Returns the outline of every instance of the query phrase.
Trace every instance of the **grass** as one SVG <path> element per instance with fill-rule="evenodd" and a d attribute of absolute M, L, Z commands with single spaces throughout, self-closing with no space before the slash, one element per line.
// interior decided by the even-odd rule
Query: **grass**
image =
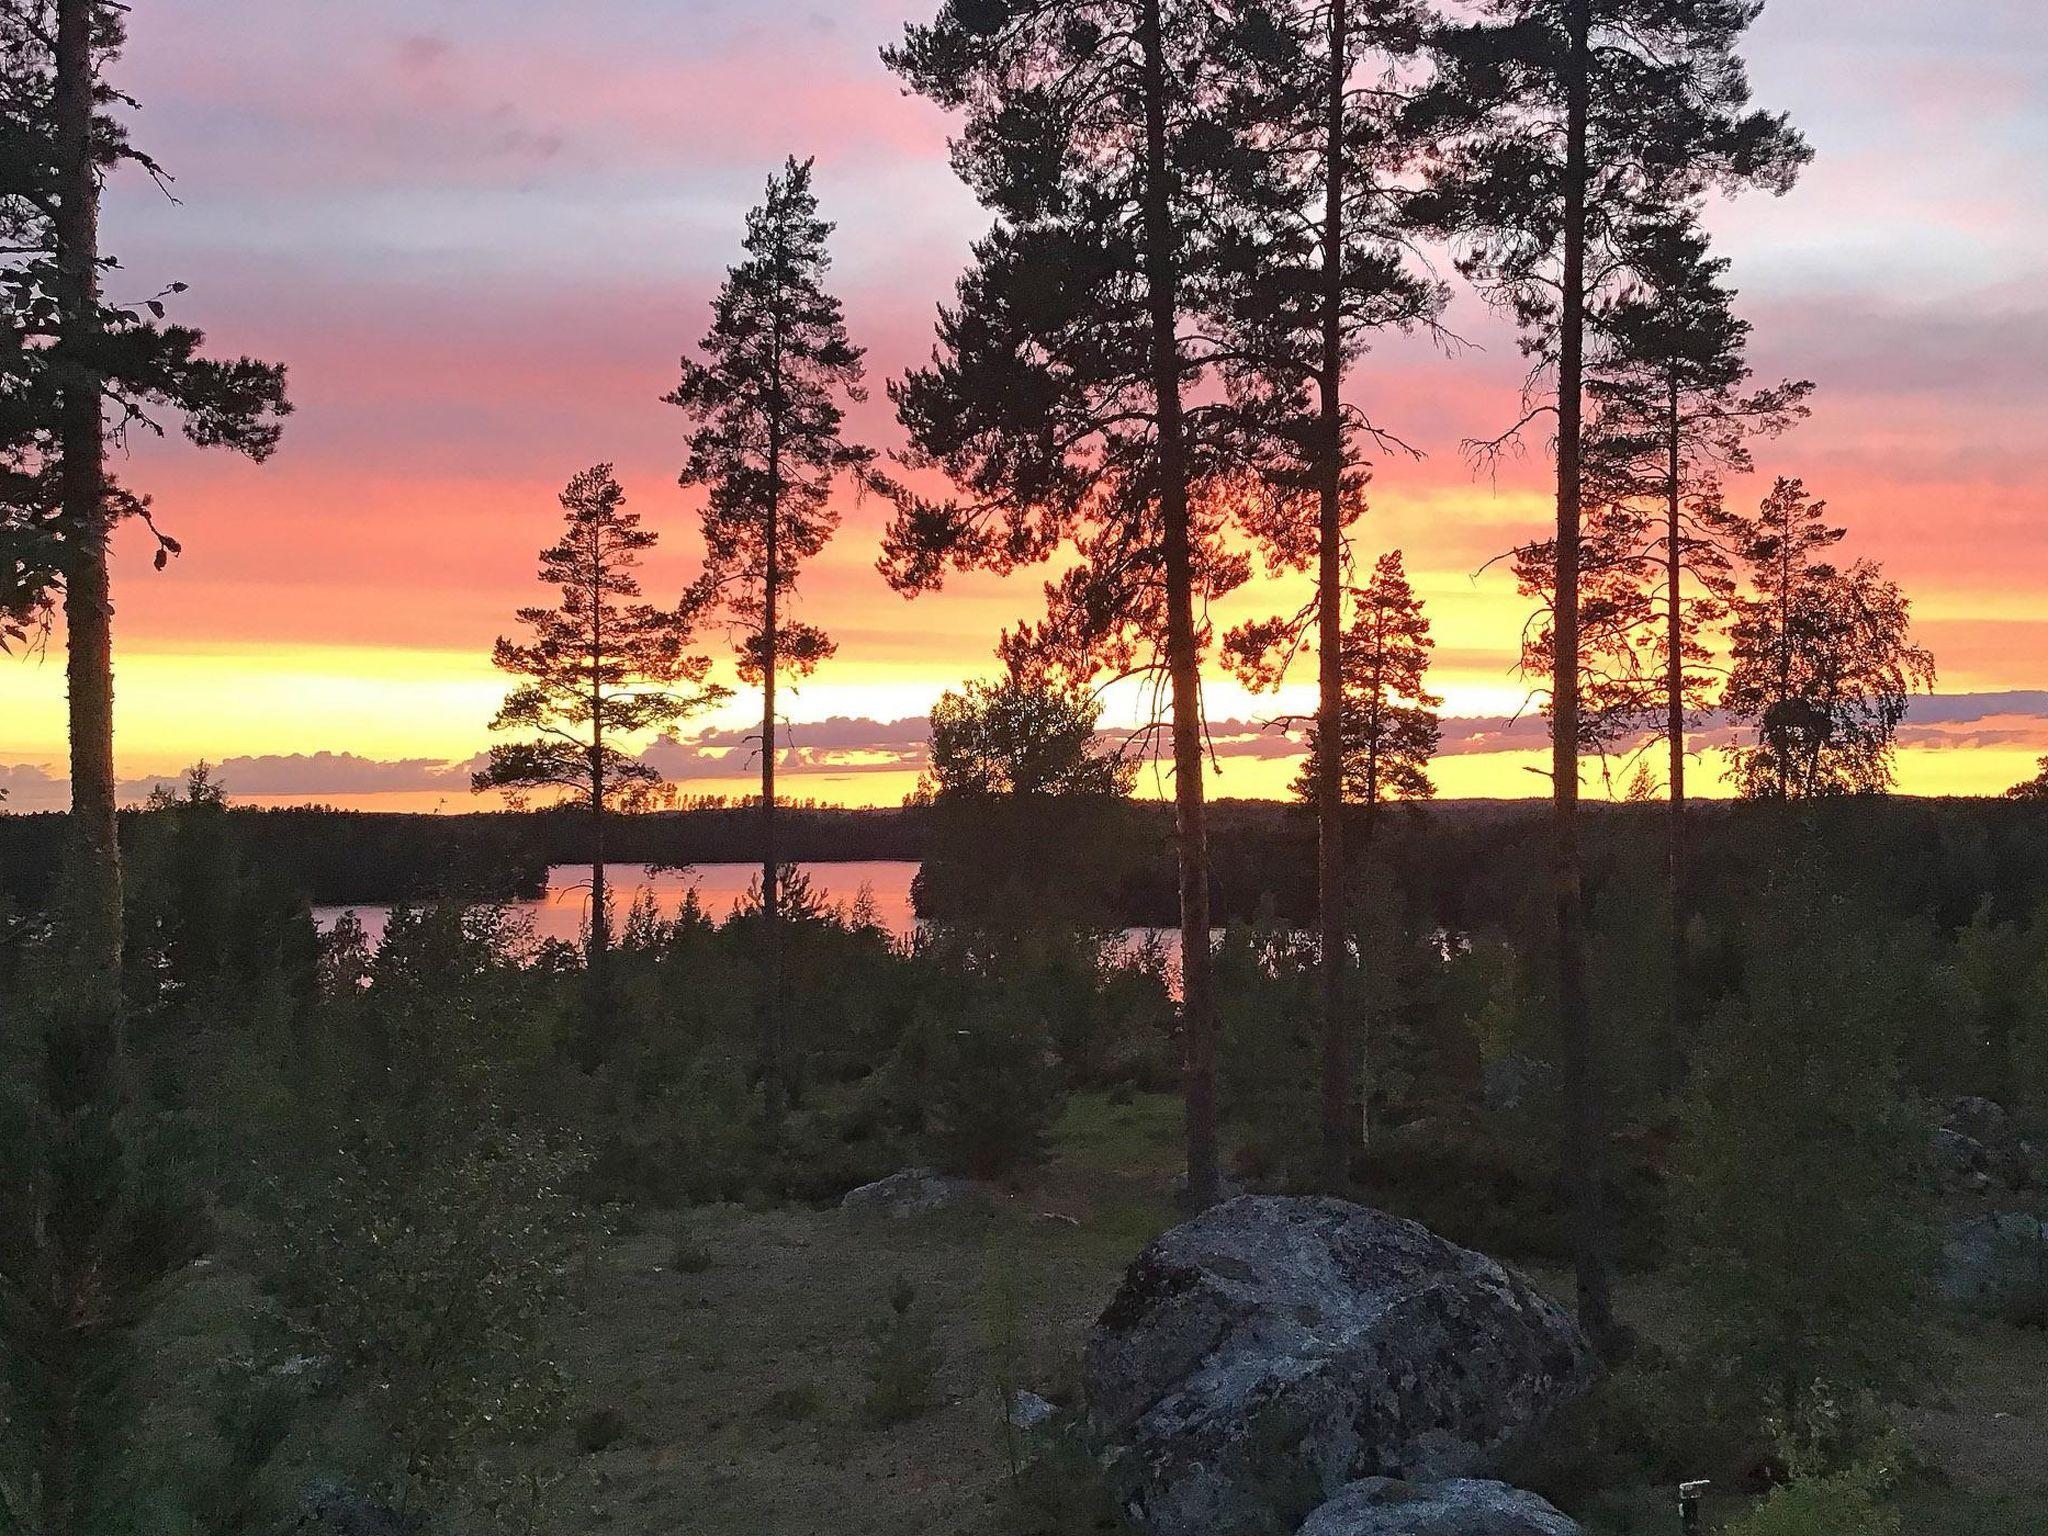
<path fill-rule="evenodd" d="M 1087 1093 L 1071 1098 L 1054 1136 L 1051 1164 L 989 1213 L 853 1226 L 836 1211 L 699 1209 L 683 1228 L 617 1237 L 599 1259 L 586 1305 L 564 1332 L 563 1358 L 587 1401 L 627 1405 L 632 1435 L 587 1459 L 588 1476 L 560 1505 L 559 1531 L 706 1536 L 1077 1536 L 1117 1529 L 1082 1458 L 1056 1447 L 1011 1485 L 992 1378 L 990 1293 L 1015 1296 L 1018 1384 L 1067 1405 L 1078 1401 L 1081 1344 L 1131 1256 L 1174 1219 L 1169 1186 L 1180 1159 L 1180 1107 L 1170 1095 L 1138 1095 L 1123 1106 Z M 866 1412 L 871 1322 L 885 1310 L 897 1275 L 907 1276 L 935 1319 L 941 1359 L 932 1410 L 902 1425 L 877 1426 Z M 682 1248 L 707 1262 L 676 1265 Z"/>
<path fill-rule="evenodd" d="M 545 1529 L 573 1536 L 1079 1536 L 1120 1531 L 1083 1452 L 1061 1427 L 1031 1440 L 1037 1456 L 1014 1483 L 998 1410 L 1003 1390 L 1023 1386 L 1071 1410 L 1080 1403 L 1080 1355 L 1088 1330 L 1135 1252 L 1176 1219 L 1170 1189 L 1181 1158 L 1179 1103 L 1172 1096 L 1076 1094 L 1066 1104 L 1048 1165 L 980 1213 L 853 1225 L 834 1210 L 705 1207 L 613 1232 L 593 1251 L 558 1347 L 577 1394 L 548 1460 L 564 1473 Z M 1907 1414 L 1906 1430 L 1939 1475 L 1902 1495 L 1909 1536 L 2035 1536 L 2048 1531 L 2048 1333 L 1991 1324 L 1957 1327 L 1945 1391 Z M 866 1409 L 873 1323 L 901 1274 L 933 1316 L 941 1361 L 930 1411 L 902 1425 L 878 1426 Z M 159 1322 L 163 1376 L 191 1379 L 213 1366 L 256 1298 L 225 1268 L 198 1271 Z M 1641 1486 L 1612 1490 L 1584 1513 L 1590 1536 L 1672 1536 L 1677 1526 L 1671 1490 Z M 1617 1296 L 1625 1319 L 1667 1347 L 1684 1341 L 1683 1296 L 1671 1282 L 1632 1280 Z M 172 1448 L 203 1428 L 168 1391 L 161 1440 Z M 1744 1505 L 1725 1489 L 1709 1512 L 1718 1521 Z M 1569 1295 L 1568 1276 L 1533 1273 L 1554 1295 Z"/>

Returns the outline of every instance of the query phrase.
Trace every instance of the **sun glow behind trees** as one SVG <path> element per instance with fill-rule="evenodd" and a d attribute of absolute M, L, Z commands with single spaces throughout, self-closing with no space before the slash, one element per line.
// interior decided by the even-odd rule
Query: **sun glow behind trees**
<path fill-rule="evenodd" d="M 500 692 L 480 654 L 528 587 L 531 538 L 505 536 L 506 507 L 545 516 L 563 475 L 600 444 L 668 544 L 651 589 L 671 591 L 690 575 L 694 506 L 673 489 L 675 415 L 649 398 L 667 382 L 674 336 L 694 325 L 761 174 L 791 143 L 817 143 L 836 189 L 849 317 L 883 379 L 926 351 L 929 298 L 947 286 L 981 217 L 944 164 L 940 115 L 902 97 L 872 59 L 881 25 L 818 35 L 811 79 L 749 68 L 744 93 L 640 88 L 707 78 L 707 60 L 749 59 L 747 37 L 626 25 L 614 41 L 635 53 L 625 74 L 559 47 L 567 13 L 441 18 L 434 38 L 389 0 L 305 16 L 288 36 L 247 0 L 188 14 L 137 12 L 132 77 L 181 202 L 116 180 L 104 222 L 144 292 L 177 275 L 198 280 L 180 309 L 220 336 L 293 361 L 298 411 L 288 452 L 262 470 L 137 440 L 132 464 L 188 547 L 172 572 L 153 578 L 143 530 L 119 536 L 122 777 L 173 773 L 201 756 L 349 751 L 382 761 L 468 758 Z M 1906 16 L 1850 36 L 1830 29 L 1857 8 L 1815 0 L 1766 11 L 1754 52 L 1763 99 L 1791 108 L 1827 150 L 1794 200 L 1716 218 L 1770 371 L 1812 372 L 1823 391 L 1793 467 L 1854 516 L 1854 539 L 1908 588 L 1949 692 L 2024 686 L 2048 666 L 2048 630 L 2026 593 L 2042 581 L 2040 483 L 2015 424 L 2039 415 L 2040 389 L 1974 340 L 1974 315 L 2021 336 L 2032 321 L 2016 288 L 2041 242 L 2039 204 L 2000 195 L 2016 146 L 2039 141 L 2041 108 L 2009 21 L 1987 11 L 1947 18 L 1937 39 Z M 1506 668 L 1527 610 L 1503 570 L 1473 578 L 1482 560 L 1544 524 L 1539 456 L 1475 482 L 1455 454 L 1456 439 L 1499 420 L 1518 373 L 1512 345 L 1461 295 L 1451 324 L 1484 347 L 1448 367 L 1424 344 L 1389 343 L 1374 358 L 1392 393 L 1416 402 L 1431 460 L 1383 475 L 1372 496 L 1371 546 L 1403 548 L 1432 620 L 1446 717 L 1509 713 L 1520 695 Z M 790 703 L 792 721 L 913 716 L 985 661 L 987 638 L 1030 603 L 1036 585 L 969 580 L 907 624 L 868 566 L 883 509 L 847 505 L 844 534 L 809 579 L 809 615 L 841 640 L 841 656 Z M 636 89 L 574 108 L 553 161 L 464 158 L 486 128 L 491 89 L 600 68 Z M 2048 728 L 2025 717 L 1996 722 L 2016 739 L 1963 751 L 1907 744 L 1898 782 L 1905 793 L 2000 792 L 2048 748 Z M 0 762 L 63 767 L 61 650 L 46 663 L 0 671 Z M 1536 793 L 1520 754 L 1445 759 L 1444 795 Z M 915 774 L 815 772 L 800 760 L 791 793 L 889 803 Z M 1283 794 L 1292 770 L 1237 759 L 1212 786 L 1219 795 Z M 609 239 L 576 245 L 594 157 L 619 167 L 605 185 Z M 336 784 L 286 797 L 430 809 L 437 790 L 361 792 Z M 451 214 L 429 242 L 403 221 L 444 189 Z M 880 401 L 851 424 L 880 448 L 897 442 Z M 1901 337 L 1902 366 L 1869 368 L 1864 337 Z M 1273 610 L 1255 580 L 1221 622 Z M 1218 715 L 1257 718 L 1262 705 L 1217 690 Z M 673 146 L 682 141 L 705 173 L 676 181 Z M 486 377 L 490 400 L 457 399 L 457 381 Z M 1721 793 L 1713 758 L 1695 765 L 1701 792 Z M 821 109 L 848 125 L 829 138 L 808 132 Z M 744 793 L 744 768 L 702 788 Z M 1896 110 L 1907 81 L 1924 88 L 1912 114 Z M 651 112 L 696 116 L 652 135 Z M 1969 69 L 1968 111 L 1948 82 Z M 1754 506 L 1769 480 L 1729 497 Z M 447 153 L 418 155 L 421 129 Z"/>

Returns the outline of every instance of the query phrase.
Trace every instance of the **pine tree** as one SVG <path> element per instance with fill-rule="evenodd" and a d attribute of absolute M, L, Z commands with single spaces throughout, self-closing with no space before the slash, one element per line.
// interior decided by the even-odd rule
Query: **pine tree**
<path fill-rule="evenodd" d="M 1424 11 L 1411 0 L 1259 0 L 1234 9 L 1220 46 L 1240 83 L 1227 94 L 1224 120 L 1241 151 L 1228 161 L 1231 190 L 1215 264 L 1216 303 L 1232 341 L 1221 370 L 1240 397 L 1267 396 L 1297 460 L 1270 474 L 1250 522 L 1276 571 L 1315 566 L 1315 597 L 1294 616 L 1245 626 L 1230 637 L 1235 663 L 1255 685 L 1276 685 L 1309 630 L 1316 634 L 1320 726 L 1333 737 L 1340 731 L 1346 530 L 1364 510 L 1368 450 L 1395 445 L 1347 396 L 1347 375 L 1379 331 L 1435 324 L 1447 293 L 1414 268 L 1402 215 L 1402 187 L 1419 154 L 1402 121 L 1406 81 L 1426 34 Z M 1317 782 L 1323 1174 L 1329 1188 L 1341 1187 L 1348 1176 L 1350 1069 L 1345 984 L 1351 951 L 1345 932 L 1344 787 L 1338 762 L 1331 758 Z"/>
<path fill-rule="evenodd" d="M 1341 649 L 1343 689 L 1338 766 L 1345 802 L 1365 807 L 1368 836 L 1378 807 L 1388 800 L 1429 798 L 1436 792 L 1427 771 L 1442 734 L 1436 711 L 1443 701 L 1424 686 L 1433 642 L 1421 602 L 1406 577 L 1400 550 L 1380 556 L 1369 584 L 1354 595 L 1354 619 L 1343 635 Z M 1293 787 L 1304 800 L 1318 793 L 1326 763 L 1322 721 L 1311 726 L 1308 758 Z"/>
<path fill-rule="evenodd" d="M 600 1055 L 609 1021 L 607 964 L 610 917 L 605 867 L 608 817 L 617 812 L 643 809 L 658 799 L 664 785 L 658 768 L 627 751 L 621 742 L 662 730 L 723 700 L 727 690 L 706 683 L 710 659 L 689 653 L 690 617 L 644 603 L 636 569 L 657 539 L 628 508 L 610 465 L 600 464 L 573 477 L 560 497 L 565 522 L 563 537 L 540 553 L 539 580 L 561 589 L 556 608 L 524 607 L 516 615 L 531 633 L 524 643 L 500 637 L 493 651 L 493 665 L 525 680 L 509 694 L 491 724 L 492 730 L 526 732 L 525 739 L 493 745 L 486 765 L 472 776 L 474 790 L 509 790 L 515 801 L 532 792 L 562 791 L 582 801 L 590 816 L 591 894 L 587 965 L 592 997 L 586 1055 Z"/>
<path fill-rule="evenodd" d="M 1740 986 L 1706 1025 L 1687 1094 L 1677 1166 L 1675 1224 L 1689 1251 L 1685 1266 L 1707 1379 L 1725 1396 L 1717 1411 L 1757 1426 L 1772 1417 L 1792 1439 L 1811 1438 L 1816 1410 L 1830 1401 L 1851 1409 L 1865 1392 L 1893 1402 L 1927 1360 L 1926 1311 L 1919 1292 L 1933 1256 L 1928 1225 L 1913 1196 L 1927 1136 L 1905 1101 L 1898 1062 L 1912 1010 L 1893 935 L 1877 931 L 1818 869 L 1795 866 L 1762 888 L 1738 946 Z"/>
<path fill-rule="evenodd" d="M 1931 689 L 1935 675 L 1933 656 L 1910 640 L 1910 603 L 1875 563 L 1859 560 L 1845 569 L 1819 557 L 1844 537 L 1844 530 L 1825 523 L 1827 503 L 1812 499 L 1800 480 L 1779 478 L 1753 517 L 1726 516 L 1721 521 L 1753 588 L 1730 602 L 1731 671 L 1721 705 L 1732 723 L 1751 732 L 1751 740 L 1730 750 L 1737 786 L 1744 795 L 1781 801 L 1847 793 L 1878 793 L 1892 786 L 1895 734 L 1914 691 Z"/>
<path fill-rule="evenodd" d="M 1585 436 L 1586 511 L 1581 554 L 1581 743 L 1584 750 L 1635 756 L 1640 783 L 1647 770 L 1636 745 L 1651 732 L 1665 743 L 1667 799 L 1665 877 L 1672 1021 L 1678 1021 L 1685 973 L 1687 730 L 1713 702 L 1718 680 L 1706 634 L 1724 617 L 1730 567 L 1721 536 L 1723 476 L 1751 472 L 1753 439 L 1778 436 L 1806 415 L 1810 383 L 1786 381 L 1744 393 L 1752 374 L 1745 355 L 1751 327 L 1735 315 L 1725 259 L 1715 259 L 1691 209 L 1651 209 L 1617 239 L 1630 271 L 1624 288 L 1595 312 L 1586 388 L 1593 411 Z M 1516 569 L 1525 594 L 1547 599 L 1554 554 L 1548 541 L 1517 551 Z M 1540 675 L 1551 670 L 1550 625 L 1531 631 L 1523 669 Z"/>
<path fill-rule="evenodd" d="M 134 1354 L 133 1337 L 172 1278 L 204 1245 L 204 1222 L 191 1193 L 136 1108 L 121 989 L 123 895 L 115 807 L 109 535 L 123 517 L 150 518 L 149 505 L 107 472 L 107 443 L 129 430 L 162 431 L 158 413 L 173 413 L 190 442 L 267 457 L 287 410 L 280 367 L 203 357 L 200 332 L 165 322 L 164 294 L 132 310 L 105 302 L 99 282 L 116 263 L 99 246 L 100 180 L 123 163 L 161 174 L 130 142 L 114 111 L 129 104 L 106 78 L 124 40 L 125 7 L 106 0 L 16 0 L 0 8 L 0 306 L 8 343 L 0 352 L 0 643 L 32 643 L 62 609 L 66 634 L 72 793 L 68 880 L 46 951 L 35 956 L 34 1008 L 9 1022 L 15 1070 L 0 1101 L 0 1163 L 11 1198 L 0 1203 L 0 1357 L 8 1401 L 0 1432 L 10 1454 L 0 1472 L 0 1506 L 15 1524 L 57 1536 L 126 1523 L 110 1502 Z M 159 567 L 178 546 L 159 534 Z"/>
<path fill-rule="evenodd" d="M 0 180 L 0 227 L 7 231 L 9 256 L 0 270 L 0 301 L 11 335 L 0 377 L 0 631 L 19 642 L 53 615 L 60 590 L 66 636 L 72 788 L 72 853 L 80 943 L 112 974 L 121 962 L 121 889 L 114 786 L 111 594 L 107 559 L 112 528 L 121 518 L 150 516 L 147 500 L 118 485 L 105 466 L 108 438 L 135 428 L 160 433 L 159 410 L 179 416 L 185 436 L 199 446 L 225 446 L 260 460 L 274 449 L 286 411 L 283 369 L 244 358 L 224 362 L 202 356 L 204 336 L 187 326 L 165 323 L 164 295 L 132 309 L 104 301 L 101 276 L 117 264 L 101 250 L 98 221 L 101 179 L 123 163 L 163 175 L 129 140 L 113 110 L 128 103 L 106 79 L 125 39 L 125 7 L 106 0 L 19 0 L 0 15 L 0 114 L 8 152 Z M 159 535 L 158 566 L 178 549 L 175 541 Z"/>
<path fill-rule="evenodd" d="M 714 323 L 700 345 L 708 363 L 684 358 L 680 385 L 664 399 L 686 410 L 696 424 L 681 484 L 710 488 L 702 520 L 706 567 L 685 602 L 697 613 L 725 617 L 738 628 L 739 676 L 762 690 L 761 767 L 763 1033 L 771 1106 L 786 1096 L 789 1068 L 782 1020 L 780 926 L 782 876 L 776 837 L 777 682 L 780 676 L 806 677 L 836 649 L 824 632 L 787 615 L 800 566 L 821 551 L 840 521 L 829 495 L 842 475 L 861 488 L 887 488 L 873 470 L 873 452 L 843 440 L 841 399 L 864 401 L 862 353 L 848 338 L 839 301 L 823 289 L 832 225 L 820 219 L 811 186 L 812 161 L 791 159 L 768 183 L 765 204 L 749 213 L 745 262 L 731 269 L 713 305 Z"/>
<path fill-rule="evenodd" d="M 1637 284 L 1604 312 L 1588 390 L 1597 408 L 1587 446 L 1592 472 L 1606 488 L 1598 498 L 1611 525 L 1602 530 L 1614 566 L 1640 599 L 1620 606 L 1645 620 L 1622 640 L 1629 654 L 1614 669 L 1643 702 L 1636 715 L 1661 728 L 1666 750 L 1667 831 L 1665 864 L 1671 1023 L 1679 1024 L 1687 963 L 1687 729 L 1711 702 L 1714 680 L 1705 633 L 1724 615 L 1729 562 L 1716 530 L 1722 509 L 1722 477 L 1752 471 L 1751 440 L 1778 436 L 1807 414 L 1811 383 L 1784 381 L 1744 394 L 1752 374 L 1745 354 L 1751 327 L 1734 314 L 1726 260 L 1711 257 L 1705 234 L 1687 213 L 1647 217 L 1629 241 Z"/>
<path fill-rule="evenodd" d="M 1046 620 L 1005 637 L 1002 652 L 1013 665 L 1082 677 L 1143 674 L 1169 694 L 1180 894 L 1189 1193 L 1198 1206 L 1213 1202 L 1219 1187 L 1215 1093 L 1217 1021 L 1210 954 L 1209 865 L 1200 692 L 1205 603 L 1242 583 L 1249 566 L 1220 539 L 1234 500 L 1214 493 L 1246 470 L 1246 446 L 1261 441 L 1231 400 L 1206 400 L 1193 387 L 1207 370 L 1191 321 L 1205 269 L 1218 132 L 1213 41 L 1218 9 L 1206 0 L 947 0 L 932 24 L 912 26 L 885 58 L 913 89 L 967 118 L 954 147 L 956 167 L 998 219 L 940 320 L 937 356 L 890 391 L 912 440 L 911 465 L 942 470 L 957 490 L 943 502 L 905 495 L 884 544 L 884 574 L 906 594 L 937 586 L 948 569 L 1010 570 L 1069 551 L 1075 561 L 1049 590 Z"/>
<path fill-rule="evenodd" d="M 1426 224 L 1462 242 L 1461 270 L 1520 324 L 1532 366 L 1529 408 L 1520 423 L 1490 446 L 1496 450 L 1541 416 L 1555 417 L 1556 500 L 1550 583 L 1553 861 L 1559 1008 L 1569 1099 L 1562 1162 L 1572 1191 L 1571 1210 L 1581 1319 L 1597 1337 L 1611 1331 L 1600 1152 L 1603 1136 L 1585 972 L 1584 906 L 1579 839 L 1582 515 L 1588 503 L 1584 458 L 1585 363 L 1589 312 L 1626 269 L 1617 238 L 1646 208 L 1677 206 L 1715 189 L 1788 186 L 1809 152 L 1782 119 L 1753 109 L 1736 45 L 1761 8 L 1757 0 L 1481 0 L 1478 20 L 1444 25 L 1437 35 L 1439 78 L 1414 112 L 1416 130 L 1442 136 L 1429 196 L 1412 209 Z"/>

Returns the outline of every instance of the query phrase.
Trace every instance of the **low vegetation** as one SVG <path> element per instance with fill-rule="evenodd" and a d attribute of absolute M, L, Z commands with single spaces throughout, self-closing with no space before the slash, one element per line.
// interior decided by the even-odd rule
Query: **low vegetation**
<path fill-rule="evenodd" d="M 1021 1432 L 992 1407 L 1028 1390 L 1077 1409 L 1079 1343 L 1126 1262 L 1172 1220 L 1181 1154 L 1171 965 L 1077 928 L 936 929 L 907 945 L 790 879 L 784 944 L 794 1091 L 772 1123 L 760 1089 L 752 911 L 625 912 L 616 928 L 613 1049 L 587 1068 L 568 1054 L 589 997 L 576 948 L 538 942 L 502 910 L 444 905 L 397 912 L 376 945 L 347 923 L 323 937 L 254 865 L 216 791 L 201 779 L 138 822 L 123 1009 L 138 1070 L 115 1157 L 137 1225 L 107 1305 L 79 1495 L 106 1514 L 167 1500 L 217 1530 L 249 1529 L 343 1496 L 456 1531 L 533 1517 L 563 1530 L 601 1509 L 614 1529 L 665 1529 L 686 1508 L 704 1529 L 1048 1530 L 1101 1500 L 1065 1419 Z M 1843 869 L 1799 821 L 1757 820 L 1761 885 L 1694 921 L 1698 1009 L 1607 1051 L 1621 1317 L 1634 1346 L 1594 1399 L 1517 1476 L 1600 1531 L 1649 1530 L 1679 1477 L 1711 1476 L 1732 1530 L 1774 1534 L 1863 1501 L 1930 1531 L 1991 1530 L 2045 1508 L 2040 1332 L 1942 1309 L 1930 1299 L 1940 1222 L 2036 1195 L 1938 1181 L 1929 1138 L 1956 1099 L 1991 1091 L 2030 1136 L 2048 1115 L 2029 1063 L 2048 992 L 2048 921 L 2027 901 L 1987 902 L 1955 924 Z M 1554 1146 L 1554 1047 L 1542 998 L 1540 923 L 1447 929 L 1440 893 L 1380 863 L 1362 958 L 1357 1043 L 1372 1065 L 1369 1133 L 1345 1189 L 1567 1286 Z M 1316 1189 L 1314 951 L 1285 923 L 1233 924 L 1215 949 L 1226 1044 L 1222 1124 L 1231 1177 L 1258 1189 Z M 41 1029 L 11 1032 L 9 1181 L 50 1189 L 49 1073 L 71 1063 L 72 1039 L 49 1013 Z M 833 1207 L 853 1187 L 916 1164 L 980 1180 L 992 1203 L 915 1219 L 852 1223 Z M 1595 902 L 1600 1016 L 1627 1019 L 1659 936 L 1630 901 Z M 0 974 L 11 1017 L 69 995 L 47 925 L 30 919 Z M 30 1448 L 39 1361 L 15 1331 L 14 1448 Z M 17 1287 L 52 1255 L 14 1226 L 7 1274 Z"/>

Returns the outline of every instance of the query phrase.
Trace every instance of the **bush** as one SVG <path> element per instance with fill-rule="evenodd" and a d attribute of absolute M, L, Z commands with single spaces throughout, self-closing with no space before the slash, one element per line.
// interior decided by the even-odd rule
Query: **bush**
<path fill-rule="evenodd" d="M 1722 1536 L 1897 1536 L 1902 1528 L 1900 1513 L 1883 1501 L 1889 1474 L 1877 1464 L 1862 1464 L 1832 1475 L 1801 1477 L 1775 1490 L 1751 1513 L 1723 1527 Z"/>
<path fill-rule="evenodd" d="M 573 1443 L 578 1454 L 587 1456 L 604 1452 L 625 1438 L 628 1428 L 627 1419 L 623 1412 L 615 1407 L 606 1406 L 591 1410 L 578 1418 L 573 1431 Z"/>
<path fill-rule="evenodd" d="M 564 1271 L 575 1215 L 564 1189 L 577 1158 L 536 1134 L 500 1126 L 465 1146 L 412 1147 L 375 1135 L 344 1147 L 290 1218 L 282 1259 L 281 1292 L 310 1352 L 337 1363 L 343 1384 L 361 1395 L 394 1452 L 393 1487 L 429 1507 L 455 1492 L 480 1457 L 502 1446 L 537 1440 L 557 1423 L 565 1379 L 545 1346 L 544 1328 L 565 1293 Z"/>
<path fill-rule="evenodd" d="M 924 1021 L 930 1043 L 923 1097 L 925 1145 L 933 1161 L 946 1171 L 982 1179 L 995 1178 L 1042 1162 L 1049 1153 L 1049 1136 L 1063 1100 L 1058 1074 L 1044 1026 L 1012 1000 L 997 999 L 974 1004 L 958 1028 L 948 1028 L 931 1015 Z"/>
<path fill-rule="evenodd" d="M 685 1233 L 678 1236 L 670 1261 L 670 1269 L 677 1274 L 694 1275 L 706 1272 L 712 1268 L 715 1260 L 708 1248 Z"/>
<path fill-rule="evenodd" d="M 806 1384 L 780 1388 L 771 1393 L 762 1405 L 761 1412 L 764 1417 L 779 1423 L 792 1424 L 814 1420 L 824 1412 L 824 1402 L 816 1388 Z"/>
<path fill-rule="evenodd" d="M 1927 1322 L 1920 1295 L 1933 1255 L 1931 1229 L 1913 1194 L 1926 1139 L 1900 1096 L 1897 1061 L 1904 1025 L 1900 984 L 1885 937 L 1857 922 L 1847 901 L 1781 888 L 1754 913 L 1740 950 L 1741 986 L 1710 1021 L 1696 1058 L 1681 1151 L 1680 1220 L 1693 1254 L 1687 1271 L 1702 1328 L 1702 1368 L 1724 1388 L 1728 1409 L 1758 1423 L 1773 1419 L 1795 1438 L 1806 1438 L 1813 1415 L 1832 1401 L 1894 1400 L 1911 1385 L 1926 1358 Z"/>
<path fill-rule="evenodd" d="M 891 1288 L 886 1311 L 876 1319 L 869 1329 L 870 1345 L 868 1411 L 878 1424 L 889 1425 L 917 1418 L 935 1405 L 937 1377 L 941 1364 L 934 1320 L 919 1302 L 915 1287 L 900 1274 Z"/>

